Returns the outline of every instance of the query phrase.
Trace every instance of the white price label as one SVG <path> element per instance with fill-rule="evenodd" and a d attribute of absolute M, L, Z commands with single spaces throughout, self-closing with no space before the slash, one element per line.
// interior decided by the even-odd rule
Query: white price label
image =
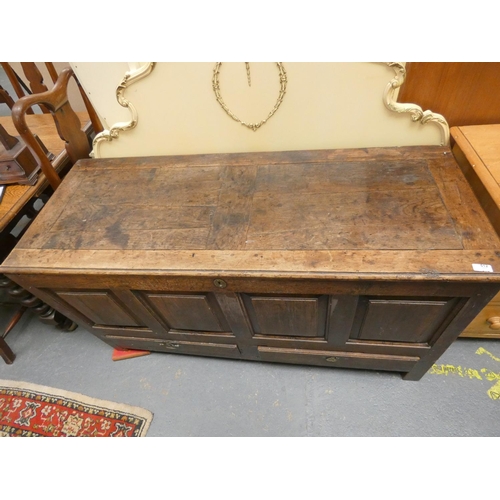
<path fill-rule="evenodd" d="M 473 270 L 480 272 L 494 272 L 492 266 L 487 264 L 472 264 Z"/>

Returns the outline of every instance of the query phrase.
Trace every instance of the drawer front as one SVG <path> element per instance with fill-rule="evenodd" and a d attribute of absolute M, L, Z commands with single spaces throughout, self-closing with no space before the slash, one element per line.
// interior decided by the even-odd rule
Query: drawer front
<path fill-rule="evenodd" d="M 209 343 L 182 341 L 161 339 L 154 339 L 138 337 L 128 337 L 116 335 L 108 335 L 101 338 L 106 342 L 116 348 L 130 349 L 147 350 L 157 352 L 165 352 L 194 355 L 234 358 L 240 358 L 240 352 L 236 344 Z"/>
<path fill-rule="evenodd" d="M 493 301 L 487 305 L 469 325 L 459 337 L 478 338 L 500 338 L 500 303 L 494 303 Z"/>
<path fill-rule="evenodd" d="M 407 372 L 418 362 L 420 358 L 416 357 L 373 355 L 361 353 L 350 353 L 335 351 L 313 351 L 294 349 L 286 349 L 263 347 L 258 347 L 259 356 L 262 361 L 266 361 L 297 364 L 311 365 L 346 368 L 381 370 Z"/>

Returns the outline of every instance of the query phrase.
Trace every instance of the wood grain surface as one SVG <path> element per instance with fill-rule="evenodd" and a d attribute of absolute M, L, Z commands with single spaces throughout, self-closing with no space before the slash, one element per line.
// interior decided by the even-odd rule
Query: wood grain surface
<path fill-rule="evenodd" d="M 5 264 L 5 272 L 28 272 L 30 267 L 45 272 L 51 269 L 87 272 L 93 270 L 129 272 L 134 269 L 179 273 L 232 272 L 236 275 L 251 273 L 272 275 L 314 273 L 338 277 L 350 273 L 382 275 L 414 275 L 429 279 L 467 274 L 473 279 L 497 280 L 497 273 L 479 275 L 472 270 L 472 263 L 486 263 L 500 271 L 500 239 L 447 148 L 429 147 L 297 152 L 85 160 L 78 162 Z"/>

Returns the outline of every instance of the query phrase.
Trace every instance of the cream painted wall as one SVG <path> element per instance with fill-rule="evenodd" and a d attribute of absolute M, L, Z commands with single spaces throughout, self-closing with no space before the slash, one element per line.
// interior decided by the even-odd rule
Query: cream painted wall
<path fill-rule="evenodd" d="M 440 129 L 433 123 L 424 125 L 413 122 L 408 114 L 397 114 L 386 109 L 382 100 L 385 87 L 396 73 L 384 63 L 289 63 L 284 63 L 288 79 L 287 92 L 281 106 L 273 117 L 257 131 L 250 130 L 230 118 L 216 101 L 212 87 L 213 63 L 158 63 L 150 75 L 130 86 L 124 95 L 138 110 L 138 123 L 135 129 L 122 132 L 117 140 L 101 143 L 98 156 L 109 157 L 231 152 L 417 145 L 438 145 L 441 141 Z M 244 121 L 257 122 L 267 116 L 277 99 L 279 88 L 278 70 L 275 63 L 251 63 L 252 87 L 248 86 L 244 63 L 223 63 L 220 72 L 221 94 L 228 107 Z M 116 98 L 116 88 L 127 70 L 137 68 L 141 63 L 77 63 L 71 64 L 107 129 L 118 122 L 130 121 L 130 112 L 118 104 Z"/>

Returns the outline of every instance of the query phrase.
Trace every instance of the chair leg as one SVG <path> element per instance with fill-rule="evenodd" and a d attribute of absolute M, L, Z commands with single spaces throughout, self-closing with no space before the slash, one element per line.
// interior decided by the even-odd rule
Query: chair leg
<path fill-rule="evenodd" d="M 12 364 L 15 359 L 16 356 L 7 344 L 3 337 L 0 337 L 0 355 L 7 364 Z"/>
<path fill-rule="evenodd" d="M 27 309 L 27 307 L 23 306 L 22 306 L 18 308 L 18 309 L 14 314 L 6 328 L 3 335 L 5 338 L 7 335 L 15 326 L 20 320 Z"/>
<path fill-rule="evenodd" d="M 0 338 L 0 355 L 7 364 L 12 364 L 15 359 L 15 355 L 6 342 L 5 338 L 11 330 L 12 330 L 22 317 L 24 313 L 28 308 L 24 306 L 20 306 L 17 310 L 12 317 L 3 334 Z"/>
<path fill-rule="evenodd" d="M 74 331 L 78 325 L 68 318 L 54 309 L 8 278 L 4 275 L 0 274 L 0 288 L 6 288 L 8 294 L 19 302 L 21 306 L 16 312 L 10 321 L 4 333 L 0 338 L 0 355 L 7 364 L 12 364 L 15 358 L 14 354 L 5 341 L 4 338 L 18 322 L 27 309 L 38 315 L 40 321 L 47 324 L 52 325 L 59 329 L 69 332 Z"/>

